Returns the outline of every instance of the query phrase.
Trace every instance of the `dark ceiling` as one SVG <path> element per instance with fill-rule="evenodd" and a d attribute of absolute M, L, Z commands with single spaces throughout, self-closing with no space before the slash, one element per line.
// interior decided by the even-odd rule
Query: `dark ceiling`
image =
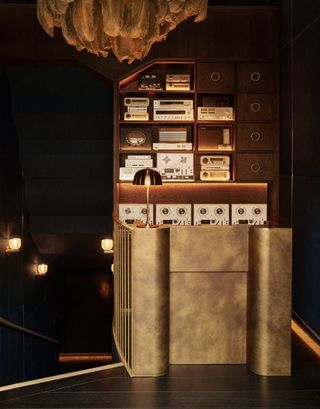
<path fill-rule="evenodd" d="M 208 0 L 208 4 L 211 5 L 275 5 L 280 3 L 280 0 Z M 33 4 L 31 3 L 36 3 L 36 0 L 0 0 L 0 3 L 9 3 L 24 4 L 28 3 Z"/>

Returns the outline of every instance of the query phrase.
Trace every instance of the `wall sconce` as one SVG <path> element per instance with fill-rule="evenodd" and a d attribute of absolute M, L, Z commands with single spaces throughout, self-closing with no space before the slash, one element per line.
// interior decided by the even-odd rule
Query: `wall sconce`
<path fill-rule="evenodd" d="M 105 239 L 101 240 L 101 246 L 105 254 L 106 253 L 113 253 L 113 240 L 111 239 Z"/>
<path fill-rule="evenodd" d="M 48 269 L 48 265 L 46 264 L 39 264 L 38 266 L 37 264 L 36 272 L 35 274 L 39 276 L 43 276 L 47 273 Z"/>
<path fill-rule="evenodd" d="M 5 249 L 6 253 L 19 252 L 20 249 L 22 244 L 21 239 L 21 238 L 16 237 L 14 238 L 9 239 L 7 248 Z"/>

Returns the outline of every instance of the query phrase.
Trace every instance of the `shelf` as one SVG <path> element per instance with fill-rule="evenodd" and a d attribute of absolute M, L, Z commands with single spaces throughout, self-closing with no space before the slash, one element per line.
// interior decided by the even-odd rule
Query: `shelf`
<path fill-rule="evenodd" d="M 195 91 L 193 90 L 146 90 L 120 90 L 119 92 L 121 96 L 125 96 L 128 94 L 140 94 L 144 95 L 145 94 L 151 95 L 158 94 L 162 95 L 165 94 L 173 94 L 171 95 L 184 94 L 191 95 L 195 94 Z"/>
<path fill-rule="evenodd" d="M 185 121 L 187 120 L 181 121 L 156 121 L 152 120 L 144 121 L 129 121 L 121 120 L 119 121 L 120 125 L 126 124 L 126 125 L 130 124 L 147 125 L 154 125 L 152 124 L 162 125 L 166 126 L 167 124 L 170 125 L 185 124 L 189 125 L 194 123 L 194 120 Z"/>
<path fill-rule="evenodd" d="M 196 155 L 232 155 L 236 153 L 235 150 L 218 150 L 202 151 L 198 151 L 194 153 L 196 153 Z"/>

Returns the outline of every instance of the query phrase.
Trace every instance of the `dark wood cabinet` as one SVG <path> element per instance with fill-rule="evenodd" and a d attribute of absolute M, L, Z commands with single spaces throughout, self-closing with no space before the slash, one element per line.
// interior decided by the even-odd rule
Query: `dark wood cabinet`
<path fill-rule="evenodd" d="M 274 68 L 273 64 L 249 64 L 237 64 L 237 92 L 273 92 L 274 88 Z"/>
<path fill-rule="evenodd" d="M 272 181 L 274 178 L 274 159 L 272 154 L 254 154 L 241 153 L 237 154 L 236 167 L 236 180 L 243 182 L 261 182 Z"/>
<path fill-rule="evenodd" d="M 199 91 L 211 91 L 220 92 L 233 91 L 235 82 L 234 77 L 234 73 L 235 69 L 234 64 L 222 63 L 217 63 L 209 62 L 205 63 L 200 62 L 197 64 L 196 85 L 196 89 Z"/>
<path fill-rule="evenodd" d="M 276 132 L 276 126 L 272 123 L 237 123 L 237 151 L 274 151 L 274 143 Z"/>
<path fill-rule="evenodd" d="M 275 116 L 275 99 L 274 95 L 270 94 L 237 94 L 237 108 L 236 115 L 238 120 L 252 121 L 269 120 L 274 120 Z"/>

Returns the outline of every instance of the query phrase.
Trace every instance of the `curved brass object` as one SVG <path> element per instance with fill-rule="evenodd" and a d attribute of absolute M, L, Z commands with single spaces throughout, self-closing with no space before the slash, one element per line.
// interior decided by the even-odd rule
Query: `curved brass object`
<path fill-rule="evenodd" d="M 270 376 L 289 376 L 291 372 L 291 329 L 290 325 L 291 319 L 291 228 L 271 228 L 255 227 L 250 229 L 249 236 L 249 259 L 247 317 L 247 364 L 249 369 L 256 374 Z"/>

